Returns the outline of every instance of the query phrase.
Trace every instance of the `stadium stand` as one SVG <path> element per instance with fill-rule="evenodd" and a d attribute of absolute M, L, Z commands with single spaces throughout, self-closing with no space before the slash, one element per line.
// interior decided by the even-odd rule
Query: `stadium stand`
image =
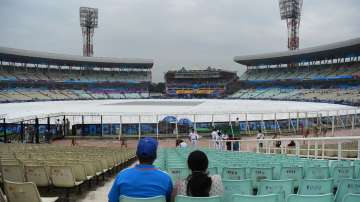
<path fill-rule="evenodd" d="M 234 57 L 236 62 L 247 66 L 246 72 L 240 76 L 238 85 L 241 89 L 227 97 L 235 99 L 261 99 L 284 100 L 309 101 L 346 104 L 353 105 L 360 105 L 360 84 L 359 80 L 360 70 L 360 63 L 359 59 L 360 53 L 360 38 L 350 40 L 301 50 L 258 55 Z"/>
<path fill-rule="evenodd" d="M 221 175 L 224 183 L 224 192 L 223 201 L 230 202 L 234 196 L 241 201 L 266 201 L 273 200 L 278 202 L 301 201 L 320 201 L 341 202 L 347 194 L 351 194 L 355 195 L 360 193 L 360 174 L 350 173 L 346 171 L 347 169 L 360 170 L 359 161 L 341 160 L 323 160 L 276 154 L 270 155 L 258 153 L 244 152 L 240 153 L 209 149 L 202 149 L 207 155 L 209 159 L 209 170 L 210 174 L 217 174 Z M 168 148 L 159 150 L 157 159 L 155 165 L 163 170 L 168 171 L 175 183 L 177 179 L 185 179 L 189 173 L 186 163 L 187 156 L 191 150 L 186 148 L 176 149 Z M 318 172 L 326 172 L 327 167 L 330 171 L 330 176 L 323 175 L 325 179 L 307 179 L 309 176 L 306 170 L 309 168 L 319 168 Z M 264 197 L 274 195 L 276 199 L 264 199 Z M 185 201 L 196 201 L 189 199 Z M 249 196 L 251 199 L 244 199 Z M 337 181 L 340 183 L 332 183 Z"/>
<path fill-rule="evenodd" d="M 108 173 L 112 173 L 122 167 L 129 161 L 135 157 L 135 152 L 131 149 L 126 149 L 94 147 L 90 147 L 50 145 L 5 144 L 0 145 L 0 159 L 1 181 L 5 186 L 5 191 L 7 196 L 10 201 L 19 201 L 14 199 L 14 197 L 18 199 L 27 196 L 34 198 L 40 197 L 36 187 L 49 187 L 62 188 L 67 190 L 67 197 L 69 197 L 69 188 L 78 187 L 87 182 L 91 187 L 91 181 L 98 180 L 102 175 L 103 179 Z M 20 189 L 27 190 L 26 192 L 16 192 Z M 41 200 L 32 200 L 36 202 Z"/>
<path fill-rule="evenodd" d="M 149 97 L 149 85 L 151 81 L 151 69 L 154 63 L 150 60 L 134 59 L 98 58 L 94 57 L 90 58 L 77 56 L 65 55 L 15 49 L 0 47 L 0 102 L 50 101 L 51 100 L 74 100 L 107 99 L 137 99 Z"/>
<path fill-rule="evenodd" d="M 197 97 L 214 98 L 223 97 L 231 91 L 231 86 L 238 78 L 236 72 L 233 72 L 210 68 L 210 67 L 204 70 L 186 70 L 184 67 L 178 71 L 169 71 L 165 74 L 166 92 L 167 96 L 172 97 L 186 98 Z"/>

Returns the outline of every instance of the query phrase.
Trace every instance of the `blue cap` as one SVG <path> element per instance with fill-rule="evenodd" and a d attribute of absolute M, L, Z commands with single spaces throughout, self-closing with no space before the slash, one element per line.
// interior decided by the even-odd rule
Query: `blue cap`
<path fill-rule="evenodd" d="M 147 137 L 140 139 L 140 141 L 138 143 L 137 150 L 136 154 L 138 155 L 136 156 L 147 158 L 152 158 L 150 157 L 156 158 L 157 149 L 158 143 L 154 138 Z"/>

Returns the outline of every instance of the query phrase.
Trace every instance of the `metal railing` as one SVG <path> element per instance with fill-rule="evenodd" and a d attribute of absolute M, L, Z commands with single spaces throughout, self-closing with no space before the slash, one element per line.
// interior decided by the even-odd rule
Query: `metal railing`
<path fill-rule="evenodd" d="M 342 137 L 322 137 L 300 138 L 289 138 L 267 139 L 257 139 L 235 140 L 209 140 L 209 148 L 215 148 L 221 150 L 225 150 L 243 152 L 252 152 L 270 154 L 282 154 L 293 155 L 303 157 L 319 159 L 352 159 L 360 159 L 360 136 L 346 136 Z M 343 155 L 344 152 L 350 152 L 352 153 L 351 157 Z M 276 141 L 281 143 L 279 147 L 276 146 Z M 350 145 L 355 147 L 351 148 L 345 148 Z M 330 147 L 335 147 L 335 149 L 325 147 Z M 294 144 L 289 146 L 292 141 Z M 344 147 L 345 143 L 347 145 Z"/>

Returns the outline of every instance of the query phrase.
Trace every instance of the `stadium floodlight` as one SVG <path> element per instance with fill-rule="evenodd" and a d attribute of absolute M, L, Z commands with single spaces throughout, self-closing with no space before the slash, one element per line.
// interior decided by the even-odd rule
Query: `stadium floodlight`
<path fill-rule="evenodd" d="M 286 20 L 288 32 L 288 46 L 289 50 L 295 50 L 299 48 L 299 28 L 300 24 L 301 12 L 303 1 L 304 0 L 279 0 L 279 3 L 281 20 Z"/>
<path fill-rule="evenodd" d="M 82 29 L 83 41 L 83 55 L 85 56 L 89 56 L 89 57 L 93 55 L 93 42 L 94 28 L 97 28 L 98 24 L 98 8 L 80 7 L 79 12 L 80 10 L 80 25 Z"/>

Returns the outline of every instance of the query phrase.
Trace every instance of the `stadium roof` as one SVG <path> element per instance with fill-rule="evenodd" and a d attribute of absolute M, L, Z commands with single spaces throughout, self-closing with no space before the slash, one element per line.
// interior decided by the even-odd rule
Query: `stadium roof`
<path fill-rule="evenodd" d="M 36 51 L 17 49 L 4 47 L 0 47 L 0 61 L 15 62 L 21 63 L 40 64 L 60 66 L 70 66 L 93 67 L 118 68 L 134 68 L 145 69 L 152 68 L 153 64 L 153 60 L 147 59 L 134 59 L 126 58 L 122 59 L 118 58 L 98 57 L 86 57 L 73 55 L 52 53 Z"/>
<path fill-rule="evenodd" d="M 296 63 L 317 61 L 334 59 L 341 58 L 355 57 L 360 56 L 360 38 L 356 38 L 345 41 L 324 45 L 292 51 L 287 51 L 255 55 L 239 56 L 234 57 L 234 61 L 240 64 L 248 66 L 276 65 L 285 64 L 292 64 Z"/>

